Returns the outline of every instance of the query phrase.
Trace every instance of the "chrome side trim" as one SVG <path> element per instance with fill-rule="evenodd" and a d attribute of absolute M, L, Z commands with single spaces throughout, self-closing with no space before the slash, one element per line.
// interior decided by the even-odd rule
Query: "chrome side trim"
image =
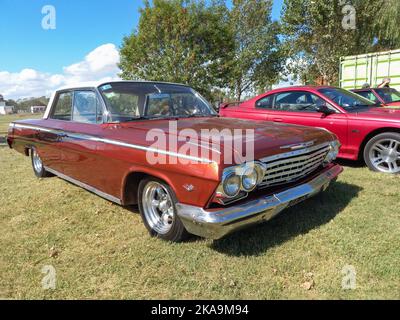
<path fill-rule="evenodd" d="M 321 148 L 326 147 L 330 145 L 330 142 L 327 142 L 299 150 L 292 151 L 284 153 L 277 154 L 272 156 L 265 157 L 259 160 L 262 162 L 268 162 L 273 161 L 284 158 L 305 154 Z"/>
<path fill-rule="evenodd" d="M 342 172 L 343 168 L 338 165 L 334 165 L 326 169 L 310 181 L 275 194 L 264 196 L 226 208 L 208 209 L 180 203 L 176 203 L 177 213 L 188 232 L 204 237 L 214 239 L 219 239 L 227 234 L 256 223 L 267 221 L 271 219 L 287 207 L 294 205 L 325 190 L 334 179 Z"/>
<path fill-rule="evenodd" d="M 24 125 L 16 123 L 12 123 L 14 124 L 14 128 L 30 129 L 34 130 L 38 130 L 44 132 L 58 133 L 58 131 L 53 129 L 51 129 L 40 127 L 29 125 Z"/>
<path fill-rule="evenodd" d="M 57 134 L 61 134 L 65 135 L 64 138 L 70 138 L 97 142 L 101 142 L 107 144 L 115 145 L 139 150 L 153 152 L 184 159 L 206 163 L 214 163 L 214 161 L 209 159 L 196 157 L 182 154 L 170 151 L 162 150 L 158 149 L 124 142 L 115 140 L 101 138 L 94 136 L 90 135 L 71 132 L 61 130 L 45 128 L 37 126 L 23 125 L 15 123 L 15 128 L 22 128 L 36 130 L 51 133 Z"/>
<path fill-rule="evenodd" d="M 62 179 L 72 183 L 89 191 L 107 200 L 111 201 L 120 205 L 122 205 L 122 201 L 118 198 L 101 191 L 91 186 L 77 180 L 61 173 L 57 171 L 46 166 L 44 166 L 45 170 L 57 176 Z"/>

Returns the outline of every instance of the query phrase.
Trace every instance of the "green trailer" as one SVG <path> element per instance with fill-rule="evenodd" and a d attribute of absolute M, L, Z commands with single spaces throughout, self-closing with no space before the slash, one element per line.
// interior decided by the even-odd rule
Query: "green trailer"
<path fill-rule="evenodd" d="M 361 88 L 365 83 L 369 83 L 371 87 L 376 87 L 381 83 L 384 78 L 389 77 L 391 80 L 390 86 L 400 91 L 400 49 L 390 51 L 374 53 L 343 57 L 340 60 L 340 87 L 348 90 Z"/>

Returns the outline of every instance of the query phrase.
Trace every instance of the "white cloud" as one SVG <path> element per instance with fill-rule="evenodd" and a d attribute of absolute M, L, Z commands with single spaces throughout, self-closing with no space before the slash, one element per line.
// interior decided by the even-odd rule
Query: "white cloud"
<path fill-rule="evenodd" d="M 17 99 L 27 97 L 36 97 L 44 95 L 48 95 L 56 88 L 78 82 L 97 81 L 108 81 L 118 79 L 117 75 L 120 71 L 117 65 L 119 62 L 119 52 L 115 45 L 110 43 L 102 45 L 96 48 L 88 54 L 86 56 L 83 61 L 67 66 L 63 68 L 63 73 L 59 74 L 44 73 L 33 69 L 28 68 L 16 73 L 11 73 L 7 71 L 0 71 L 0 93 L 7 99 Z"/>

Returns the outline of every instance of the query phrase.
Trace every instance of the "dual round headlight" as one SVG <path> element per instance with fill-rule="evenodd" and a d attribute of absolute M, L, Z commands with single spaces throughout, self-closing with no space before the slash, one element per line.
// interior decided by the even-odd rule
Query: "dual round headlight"
<path fill-rule="evenodd" d="M 241 184 L 240 176 L 239 176 L 234 172 L 230 172 L 225 179 L 223 183 L 223 189 L 225 194 L 229 197 L 233 197 L 237 195 L 239 193 L 240 189 L 240 182 Z"/>
<path fill-rule="evenodd" d="M 229 168 L 223 173 L 222 190 L 224 195 L 230 198 L 237 196 L 241 191 L 249 192 L 255 189 L 258 183 L 260 183 L 263 177 L 264 177 L 265 169 L 264 165 L 261 163 L 251 163 Z"/>
<path fill-rule="evenodd" d="M 259 179 L 257 170 L 256 170 L 254 166 L 252 166 L 245 169 L 244 170 L 242 177 L 242 186 L 245 191 L 249 191 L 253 190 L 256 186 Z"/>

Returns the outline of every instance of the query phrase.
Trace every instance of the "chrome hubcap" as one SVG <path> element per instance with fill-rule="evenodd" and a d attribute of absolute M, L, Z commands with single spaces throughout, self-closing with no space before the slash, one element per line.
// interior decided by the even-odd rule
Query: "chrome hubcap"
<path fill-rule="evenodd" d="M 148 183 L 145 187 L 143 191 L 142 200 L 144 214 L 148 223 L 153 230 L 160 234 L 165 234 L 169 232 L 172 226 L 174 220 L 175 214 L 173 203 L 170 194 L 164 186 L 157 182 L 152 181 Z"/>
<path fill-rule="evenodd" d="M 41 160 L 36 150 L 34 149 L 33 148 L 32 153 L 33 165 L 36 172 L 40 172 L 42 171 L 43 165 Z"/>
<path fill-rule="evenodd" d="M 392 139 L 383 139 L 376 142 L 372 147 L 369 154 L 372 165 L 378 170 L 382 172 L 392 173 L 396 173 L 400 172 L 400 141 Z"/>

